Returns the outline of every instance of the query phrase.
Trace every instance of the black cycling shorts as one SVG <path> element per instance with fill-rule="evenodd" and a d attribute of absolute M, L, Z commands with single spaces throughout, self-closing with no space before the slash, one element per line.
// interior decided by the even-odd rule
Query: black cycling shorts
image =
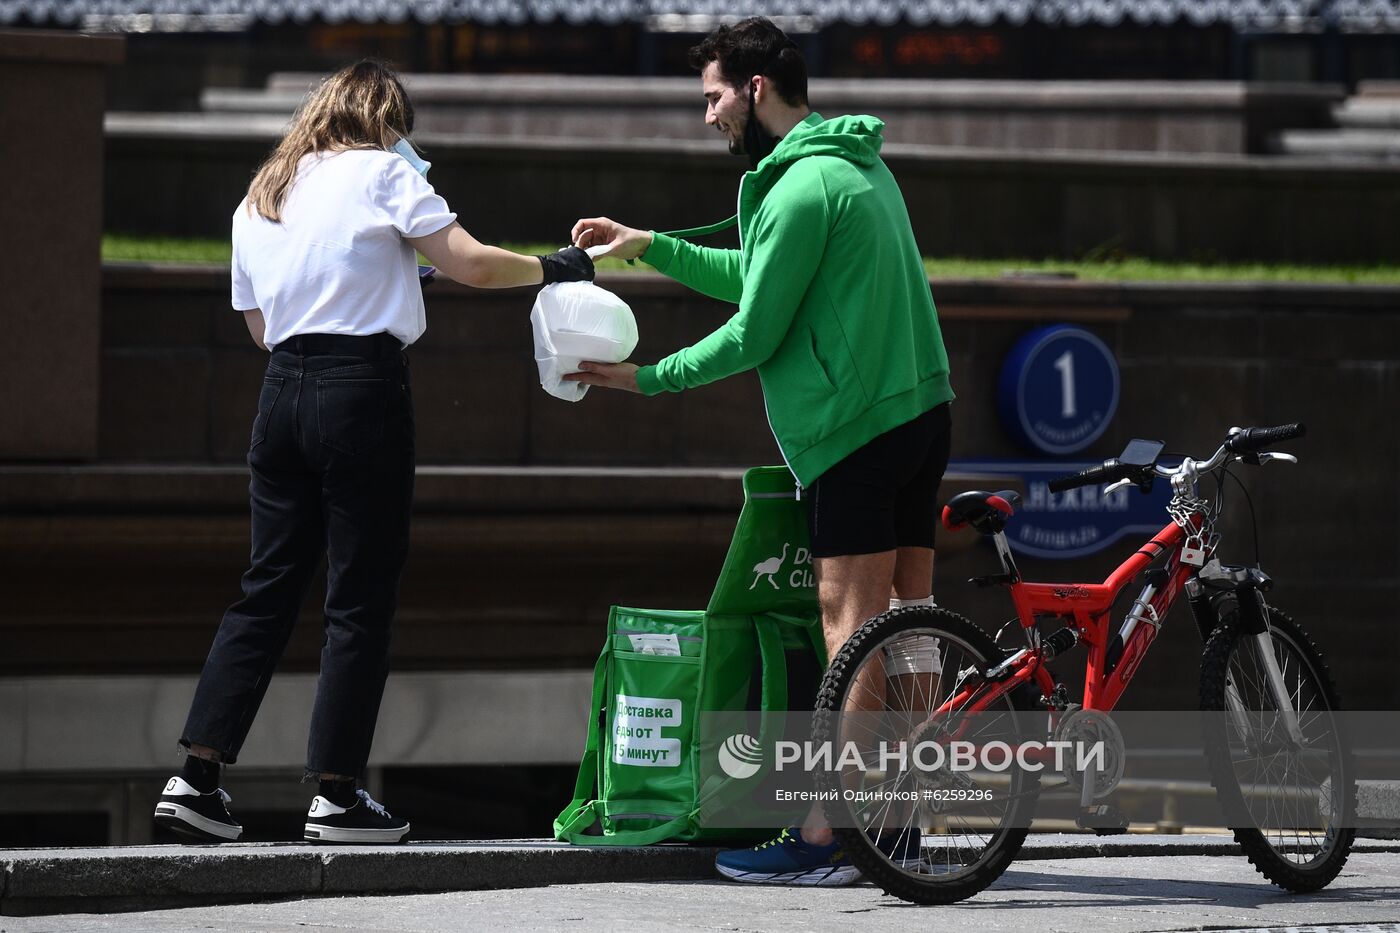
<path fill-rule="evenodd" d="M 873 439 L 824 472 L 805 492 L 805 496 L 813 556 L 822 558 L 884 552 L 900 547 L 934 547 L 936 526 L 939 516 L 938 491 L 950 457 L 951 433 L 950 403 L 945 403 Z"/>

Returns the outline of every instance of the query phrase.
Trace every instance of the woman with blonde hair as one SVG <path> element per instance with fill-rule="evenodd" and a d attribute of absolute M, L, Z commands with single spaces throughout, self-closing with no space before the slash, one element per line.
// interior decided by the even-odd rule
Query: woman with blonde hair
<path fill-rule="evenodd" d="M 427 168 L 408 142 L 415 122 L 411 103 L 395 73 L 380 63 L 364 60 L 329 77 L 307 98 L 287 134 L 257 173 L 233 218 L 232 307 L 242 313 L 254 342 L 270 351 L 248 449 L 252 527 L 251 566 L 242 579 L 243 596 L 226 611 L 201 675 L 180 743 L 188 752 L 182 772 L 168 781 L 154 813 L 157 823 L 206 841 L 237 840 L 243 830 L 227 810 L 228 795 L 219 787 L 220 768 L 235 762 L 323 554 L 327 560 L 324 647 L 311 721 L 305 777 L 321 780 L 306 820 L 304 838 L 321 842 L 400 842 L 409 824 L 392 816 L 356 784 L 366 767 L 388 669 L 390 632 L 407 545 L 415 463 L 413 415 L 406 350 L 427 326 L 414 250 L 420 251 L 444 274 L 468 285 L 491 288 L 593 279 L 592 263 L 577 247 L 535 258 L 484 245 L 465 231 L 425 177 Z"/>

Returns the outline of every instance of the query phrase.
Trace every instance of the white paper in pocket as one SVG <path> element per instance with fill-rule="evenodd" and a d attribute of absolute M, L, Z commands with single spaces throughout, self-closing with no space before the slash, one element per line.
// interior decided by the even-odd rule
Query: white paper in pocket
<path fill-rule="evenodd" d="M 635 318 L 629 306 L 616 295 L 588 281 L 550 284 L 540 291 L 531 313 L 536 359 L 542 388 L 553 396 L 570 401 L 581 400 L 589 387 L 580 383 L 562 381 L 564 375 L 580 371 L 579 364 L 584 360 L 614 363 L 626 360 L 634 350 L 638 339 Z"/>

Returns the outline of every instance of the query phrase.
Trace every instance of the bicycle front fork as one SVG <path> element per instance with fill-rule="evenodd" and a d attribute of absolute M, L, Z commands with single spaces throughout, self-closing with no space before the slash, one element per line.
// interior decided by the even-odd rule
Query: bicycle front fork
<path fill-rule="evenodd" d="M 1296 747 L 1301 748 L 1304 742 L 1294 698 L 1286 685 L 1279 665 L 1272 635 L 1267 622 L 1268 606 L 1260 589 L 1251 588 L 1239 592 L 1241 617 L 1247 631 L 1254 640 L 1269 690 L 1273 697 L 1274 703 L 1289 739 Z M 1232 683 L 1227 683 L 1227 690 L 1234 694 L 1232 705 L 1244 707 Z"/>
<path fill-rule="evenodd" d="M 1185 585 L 1204 642 L 1218 623 L 1220 597 L 1234 596 L 1243 633 L 1247 637 L 1253 639 L 1266 684 L 1286 733 L 1292 743 L 1301 748 L 1304 742 L 1294 698 L 1284 682 L 1268 621 L 1268 606 L 1263 593 L 1272 587 L 1271 578 L 1256 568 L 1225 566 L 1213 560 Z M 1226 705 L 1239 734 L 1246 737 L 1252 735 L 1246 706 L 1231 675 L 1227 675 L 1225 693 Z"/>

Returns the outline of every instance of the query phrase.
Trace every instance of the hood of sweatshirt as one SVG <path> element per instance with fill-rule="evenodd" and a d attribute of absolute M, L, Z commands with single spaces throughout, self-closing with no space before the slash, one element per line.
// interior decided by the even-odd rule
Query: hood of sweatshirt
<path fill-rule="evenodd" d="M 883 141 L 882 134 L 884 123 L 876 117 L 865 115 L 842 116 L 827 120 L 814 111 L 796 125 L 778 144 L 774 151 L 762 161 L 751 174 L 761 176 L 778 167 L 809 156 L 822 155 L 839 157 L 860 165 L 871 165 L 877 160 Z"/>

